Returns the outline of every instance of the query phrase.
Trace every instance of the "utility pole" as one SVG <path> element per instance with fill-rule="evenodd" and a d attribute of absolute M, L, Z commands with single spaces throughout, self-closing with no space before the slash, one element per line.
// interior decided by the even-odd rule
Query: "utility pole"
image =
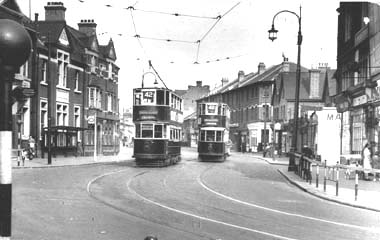
<path fill-rule="evenodd" d="M 48 165 L 52 165 L 52 158 L 51 139 L 51 131 L 52 123 L 53 107 L 52 94 L 54 83 L 54 78 L 51 77 L 51 48 L 50 37 L 50 33 L 48 33 L 47 38 L 48 55 L 47 66 L 47 71 L 48 91 L 48 123 L 47 136 L 48 156 Z"/>

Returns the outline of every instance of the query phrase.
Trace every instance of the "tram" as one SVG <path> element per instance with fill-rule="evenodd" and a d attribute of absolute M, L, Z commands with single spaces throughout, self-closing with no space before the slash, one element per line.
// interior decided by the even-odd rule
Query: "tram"
<path fill-rule="evenodd" d="M 229 137 L 230 110 L 227 104 L 223 103 L 213 102 L 203 102 L 198 104 L 197 108 L 198 128 L 198 157 L 200 161 L 212 161 L 221 162 L 225 161 L 230 152 Z"/>
<path fill-rule="evenodd" d="M 134 150 L 133 155 L 137 166 L 148 167 L 162 167 L 174 164 L 181 160 L 181 142 L 182 138 L 183 108 L 182 98 L 177 95 L 172 91 L 166 88 L 152 87 L 145 88 L 143 87 L 133 89 L 133 121 L 136 129 L 134 141 Z"/>

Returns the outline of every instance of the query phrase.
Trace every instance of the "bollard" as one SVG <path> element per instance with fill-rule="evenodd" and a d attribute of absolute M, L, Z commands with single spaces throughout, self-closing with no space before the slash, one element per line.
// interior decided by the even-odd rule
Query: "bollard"
<path fill-rule="evenodd" d="M 313 163 L 309 162 L 309 183 L 311 186 L 312 182 L 312 164 Z"/>
<path fill-rule="evenodd" d="M 359 178 L 358 174 L 358 170 L 355 170 L 355 201 L 357 200 L 358 192 L 358 180 Z M 356 167 L 358 167 L 358 163 L 356 163 Z"/>
<path fill-rule="evenodd" d="M 317 163 L 316 170 L 316 188 L 318 188 L 319 182 L 319 163 Z"/>
<path fill-rule="evenodd" d="M 327 173 L 327 168 L 326 163 L 327 165 L 327 160 L 325 160 L 324 173 L 324 192 L 326 192 L 326 182 L 327 178 L 326 180 L 327 175 L 326 177 Z"/>
<path fill-rule="evenodd" d="M 337 163 L 336 170 L 337 168 L 336 173 L 336 196 L 338 196 L 338 192 L 339 182 L 339 172 L 338 161 Z"/>

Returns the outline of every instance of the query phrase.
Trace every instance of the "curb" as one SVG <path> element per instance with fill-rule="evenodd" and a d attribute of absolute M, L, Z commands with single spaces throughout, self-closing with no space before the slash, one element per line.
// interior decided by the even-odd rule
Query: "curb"
<path fill-rule="evenodd" d="M 271 161 L 265 158 L 257 156 L 258 157 L 254 157 L 262 160 L 263 160 L 272 165 L 278 165 L 287 166 L 288 164 L 289 163 L 285 163 L 277 161 Z"/>
<path fill-rule="evenodd" d="M 373 208 L 357 204 L 354 204 L 342 201 L 343 200 L 336 199 L 326 196 L 324 196 L 318 193 L 319 192 L 310 191 L 309 189 L 302 186 L 288 177 L 288 176 L 279 169 L 276 170 L 287 180 L 287 181 L 305 192 L 306 192 L 312 195 L 321 199 L 333 202 L 344 205 L 357 208 L 373 211 L 378 212 L 380 212 L 380 209 Z"/>
<path fill-rule="evenodd" d="M 80 166 L 93 165 L 108 164 L 124 162 L 129 162 L 135 160 L 133 159 L 128 159 L 124 160 L 120 160 L 106 161 L 93 162 L 89 162 L 78 164 L 74 164 L 56 165 L 50 165 L 32 166 L 26 166 L 28 167 L 20 166 L 12 166 L 12 169 L 18 169 L 16 170 L 23 169 L 35 169 L 52 168 L 69 167 Z"/>

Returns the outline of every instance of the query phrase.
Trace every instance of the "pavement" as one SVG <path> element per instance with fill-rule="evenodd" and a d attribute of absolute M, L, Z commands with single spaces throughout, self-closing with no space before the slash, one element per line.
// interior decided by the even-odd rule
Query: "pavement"
<path fill-rule="evenodd" d="M 324 168 L 319 168 L 318 187 L 316 185 L 316 168 L 314 165 L 312 172 L 312 182 L 308 182 L 292 171 L 288 171 L 289 157 L 281 157 L 277 156 L 273 158 L 269 157 L 262 157 L 262 154 L 252 153 L 253 157 L 261 159 L 272 165 L 276 166 L 279 173 L 292 184 L 306 192 L 317 197 L 337 203 L 359 208 L 380 212 L 380 183 L 379 179 L 367 181 L 359 178 L 358 185 L 358 192 L 355 200 L 355 178 L 345 178 L 345 170 L 339 170 L 338 195 L 336 189 L 336 181 L 330 180 L 326 180 L 326 190 L 324 190 Z"/>
<path fill-rule="evenodd" d="M 313 178 L 311 183 L 303 179 L 293 172 L 288 170 L 288 157 L 281 156 L 271 157 L 263 157 L 262 154 L 256 153 L 246 153 L 242 155 L 260 159 L 276 167 L 279 173 L 288 181 L 302 190 L 310 194 L 323 199 L 350 206 L 375 211 L 380 212 L 380 181 L 371 181 L 359 180 L 358 187 L 358 193 L 355 200 L 355 178 L 345 179 L 343 170 L 340 171 L 340 177 L 338 187 L 338 195 L 336 195 L 336 181 L 328 180 L 326 182 L 326 192 L 324 189 L 324 172 L 323 168 L 320 168 L 318 180 L 318 187 L 316 187 L 316 168 L 313 169 Z M 132 157 L 133 153 L 133 148 L 127 147 L 121 147 L 119 155 L 107 156 L 97 156 L 96 160 L 93 156 L 77 156 L 79 157 L 70 156 L 66 157 L 60 156 L 53 158 L 51 164 L 47 164 L 47 155 L 43 158 L 34 158 L 32 161 L 26 160 L 23 166 L 23 162 L 18 163 L 17 158 L 13 158 L 12 163 L 13 169 L 38 168 L 60 167 L 69 166 L 105 163 L 110 162 L 135 161 Z M 231 155 L 238 154 L 242 154 L 240 153 L 232 152 Z"/>
<path fill-rule="evenodd" d="M 121 147 L 118 155 L 112 155 L 108 156 L 98 155 L 95 160 L 94 156 L 79 156 L 75 157 L 70 155 L 66 157 L 62 156 L 52 157 L 52 161 L 51 164 L 48 164 L 47 154 L 45 154 L 44 158 L 33 158 L 33 160 L 25 160 L 24 165 L 21 160 L 20 162 L 17 161 L 17 157 L 13 157 L 12 162 L 12 169 L 37 168 L 62 167 L 67 166 L 83 165 L 92 164 L 97 164 L 111 162 L 134 161 L 134 158 L 132 158 L 133 152 L 133 148 L 127 147 Z"/>

